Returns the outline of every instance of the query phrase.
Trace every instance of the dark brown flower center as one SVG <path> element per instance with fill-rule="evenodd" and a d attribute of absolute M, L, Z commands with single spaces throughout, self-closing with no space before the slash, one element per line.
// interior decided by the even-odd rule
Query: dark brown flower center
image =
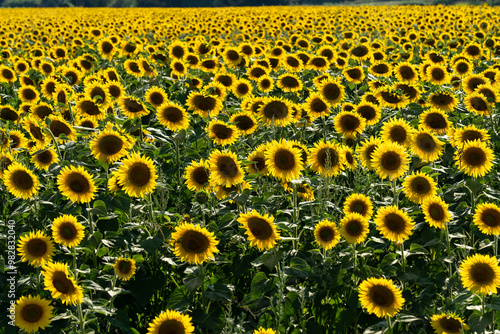
<path fill-rule="evenodd" d="M 49 127 L 51 131 L 56 138 L 60 136 L 59 135 L 63 134 L 67 136 L 71 134 L 72 131 L 71 130 L 66 124 L 61 121 L 57 120 L 53 120 L 50 124 Z"/>
<path fill-rule="evenodd" d="M 485 263 L 475 263 L 470 269 L 470 275 L 474 282 L 474 283 L 482 285 L 487 285 L 493 282 L 494 278 L 495 278 L 495 274 L 493 270 L 489 264 Z"/>
<path fill-rule="evenodd" d="M 208 96 L 207 97 L 200 95 L 198 95 L 194 97 L 193 102 L 194 106 L 198 109 L 204 111 L 209 111 L 215 108 L 216 104 L 216 100 L 212 97 Z"/>
<path fill-rule="evenodd" d="M 180 241 L 184 249 L 189 253 L 194 253 L 198 254 L 207 251 L 209 247 L 209 239 L 203 234 L 197 231 L 190 230 L 185 233 L 182 237 Z"/>
<path fill-rule="evenodd" d="M 431 135 L 423 133 L 424 134 L 419 134 L 416 139 L 416 143 L 419 148 L 420 149 L 425 152 L 430 153 L 434 151 L 436 147 L 436 144 Z"/>
<path fill-rule="evenodd" d="M 346 223 L 346 229 L 347 233 L 351 236 L 357 237 L 357 236 L 361 235 L 362 231 L 363 231 L 362 224 L 362 223 L 357 220 L 352 220 Z"/>
<path fill-rule="evenodd" d="M 52 114 L 53 110 L 46 106 L 42 105 L 37 107 L 36 108 L 34 111 L 35 114 L 42 120 L 49 115 Z"/>
<path fill-rule="evenodd" d="M 132 113 L 136 113 L 144 111 L 143 105 L 131 99 L 127 98 L 126 100 L 125 98 L 124 104 L 127 111 Z"/>
<path fill-rule="evenodd" d="M 326 99 L 330 100 L 331 101 L 335 101 L 340 95 L 341 91 L 338 85 L 334 83 L 328 83 L 323 87 L 322 92 Z"/>
<path fill-rule="evenodd" d="M 218 139 L 222 139 L 222 140 L 226 139 L 231 138 L 233 134 L 233 130 L 230 128 L 222 124 L 215 124 L 212 128 L 212 130 L 215 135 Z"/>
<path fill-rule="evenodd" d="M 369 105 L 364 105 L 357 108 L 356 112 L 360 114 L 365 120 L 369 121 L 375 118 L 377 114 L 375 108 Z"/>
<path fill-rule="evenodd" d="M 360 125 L 360 121 L 356 116 L 347 114 L 341 117 L 340 122 L 341 127 L 344 131 L 349 132 L 356 131 Z"/>
<path fill-rule="evenodd" d="M 113 50 L 113 44 L 107 41 L 104 41 L 101 45 L 102 50 L 104 54 L 108 54 L 112 52 Z"/>
<path fill-rule="evenodd" d="M 192 173 L 192 177 L 195 182 L 200 185 L 204 185 L 208 182 L 209 178 L 209 175 L 207 171 L 204 167 L 197 167 Z"/>
<path fill-rule="evenodd" d="M 385 286 L 377 285 L 370 288 L 370 293 L 369 293 L 371 301 L 375 304 L 380 307 L 390 307 L 395 301 L 395 297 L 393 292 L 388 288 Z"/>
<path fill-rule="evenodd" d="M 431 100 L 432 104 L 439 106 L 447 106 L 451 104 L 454 100 L 453 97 L 447 94 L 441 93 L 437 93 L 431 97 Z"/>
<path fill-rule="evenodd" d="M 164 95 L 159 92 L 153 92 L 149 97 L 150 101 L 153 105 L 157 106 L 161 105 L 164 101 Z"/>
<path fill-rule="evenodd" d="M 234 118 L 234 122 L 238 128 L 239 129 L 243 131 L 251 129 L 254 125 L 254 124 L 253 120 L 249 117 L 244 115 L 239 115 L 241 116 L 237 116 Z"/>
<path fill-rule="evenodd" d="M 269 239 L 272 235 L 273 234 L 273 230 L 272 228 L 267 221 L 261 218 L 257 217 L 250 217 L 248 220 L 248 226 L 250 231 L 255 238 L 261 240 L 265 240 Z"/>
<path fill-rule="evenodd" d="M 441 205 L 437 204 L 438 203 L 434 203 L 429 206 L 428 212 L 431 218 L 437 221 L 441 221 L 445 217 L 445 213 L 444 210 Z"/>
<path fill-rule="evenodd" d="M 296 88 L 300 86 L 300 83 L 295 77 L 291 76 L 285 76 L 281 78 L 281 84 L 286 88 L 292 88 L 290 89 Z"/>
<path fill-rule="evenodd" d="M 358 213 L 362 215 L 364 215 L 367 213 L 368 209 L 368 207 L 364 201 L 360 200 L 355 200 L 357 201 L 353 201 L 350 205 L 350 211 L 353 212 Z"/>
<path fill-rule="evenodd" d="M 389 66 L 388 68 L 387 64 L 381 63 L 383 64 L 378 64 L 371 67 L 371 70 L 375 73 L 380 75 L 385 74 L 389 72 Z"/>
<path fill-rule="evenodd" d="M 124 144 L 122 140 L 118 137 L 114 135 L 106 135 L 100 139 L 98 143 L 99 151 L 106 155 L 110 156 L 120 152 Z"/>
<path fill-rule="evenodd" d="M 11 180 L 14 185 L 15 188 L 23 190 L 30 190 L 34 186 L 34 182 L 31 176 L 26 171 L 22 170 L 16 170 L 11 176 Z"/>
<path fill-rule="evenodd" d="M 429 182 L 426 178 L 417 176 L 412 181 L 410 186 L 412 191 L 420 195 L 424 195 L 430 192 L 431 188 L 431 186 Z"/>
<path fill-rule="evenodd" d="M 354 69 L 348 69 L 346 72 L 349 77 L 353 80 L 358 80 L 362 77 L 362 73 L 360 69 L 356 68 L 352 68 Z"/>
<path fill-rule="evenodd" d="M 182 323 L 177 320 L 173 319 L 170 319 L 163 322 L 158 330 L 158 334 L 183 334 L 185 333 L 185 329 Z"/>
<path fill-rule="evenodd" d="M 81 104 L 81 109 L 83 113 L 93 116 L 101 114 L 101 112 L 98 106 L 92 101 L 83 101 Z"/>
<path fill-rule="evenodd" d="M 432 113 L 428 114 L 425 120 L 426 124 L 433 129 L 437 130 L 444 129 L 447 127 L 447 123 L 445 118 L 441 114 L 437 113 Z"/>
<path fill-rule="evenodd" d="M 310 104 L 311 110 L 312 112 L 319 113 L 324 112 L 328 109 L 328 105 L 321 99 L 319 98 L 315 98 Z"/>
<path fill-rule="evenodd" d="M 61 237 L 67 241 L 71 241 L 75 239 L 76 238 L 78 233 L 76 228 L 74 224 L 69 222 L 68 222 L 61 224 L 59 227 L 59 233 Z"/>
<path fill-rule="evenodd" d="M 279 149 L 276 153 L 274 159 L 275 164 L 278 169 L 283 170 L 288 170 L 293 169 L 296 165 L 295 157 L 294 157 L 293 153 L 286 149 Z"/>
<path fill-rule="evenodd" d="M 44 313 L 43 309 L 40 305 L 36 304 L 28 304 L 23 307 L 21 312 L 22 316 L 22 320 L 25 321 L 29 323 L 35 323 L 40 319 L 41 319 Z"/>
<path fill-rule="evenodd" d="M 234 177 L 238 175 L 238 168 L 235 162 L 231 157 L 223 156 L 217 159 L 217 168 L 220 174 L 221 174 L 226 178 L 230 178 Z"/>
<path fill-rule="evenodd" d="M 463 158 L 466 163 L 467 164 L 471 166 L 479 166 L 483 165 L 486 161 L 486 155 L 484 151 L 480 148 L 476 147 L 470 147 L 463 152 Z"/>
<path fill-rule="evenodd" d="M 52 279 L 52 283 L 55 289 L 62 294 L 67 295 L 71 294 L 75 291 L 75 287 L 70 279 L 69 280 L 65 273 L 60 271 L 56 271 L 53 275 Z"/>
<path fill-rule="evenodd" d="M 123 275 L 126 275 L 130 273 L 132 269 L 132 265 L 130 261 L 124 260 L 120 260 L 118 263 L 117 267 L 119 272 Z"/>
<path fill-rule="evenodd" d="M 396 170 L 401 166 L 402 160 L 400 156 L 397 152 L 391 151 L 384 153 L 381 158 L 381 164 L 383 168 L 387 170 L 392 171 Z"/>
<path fill-rule="evenodd" d="M 27 250 L 29 254 L 35 257 L 41 257 L 46 254 L 47 250 L 47 245 L 45 241 L 41 239 L 31 239 L 27 244 Z"/>
<path fill-rule="evenodd" d="M 472 108 L 476 110 L 477 111 L 483 112 L 488 110 L 488 106 L 484 99 L 480 97 L 474 97 L 470 99 L 469 102 L 471 104 Z"/>
<path fill-rule="evenodd" d="M 500 225 L 500 213 L 498 210 L 492 209 L 487 209 L 482 212 L 481 216 L 481 220 L 487 225 L 491 227 L 496 227 Z"/>
<path fill-rule="evenodd" d="M 151 172 L 148 166 L 145 164 L 141 162 L 136 162 L 130 169 L 128 173 L 130 182 L 135 186 L 140 187 L 147 185 L 151 178 Z"/>
<path fill-rule="evenodd" d="M 385 216 L 384 221 L 386 228 L 395 233 L 398 234 L 402 233 L 405 229 L 406 225 L 406 223 L 403 217 L 396 213 L 389 213 L 389 214 Z"/>
<path fill-rule="evenodd" d="M 403 79 L 408 80 L 410 80 L 414 78 L 416 74 L 411 67 L 407 66 L 403 66 L 399 68 L 399 73 Z"/>
<path fill-rule="evenodd" d="M 169 122 L 173 123 L 177 123 L 181 121 L 183 118 L 183 116 L 182 111 L 175 107 L 170 106 L 170 107 L 165 108 L 163 111 L 163 115 L 165 119 Z"/>
<path fill-rule="evenodd" d="M 265 105 L 265 106 L 263 110 L 265 117 L 269 119 L 273 119 L 273 118 L 277 120 L 281 119 L 286 118 L 289 112 L 288 108 L 286 104 L 280 101 L 273 101 Z"/>
<path fill-rule="evenodd" d="M 446 332 L 451 333 L 461 333 L 462 331 L 462 325 L 460 321 L 456 319 L 449 317 L 444 317 L 439 320 L 440 327 L 441 326 Z"/>
<path fill-rule="evenodd" d="M 89 182 L 85 176 L 79 173 L 75 172 L 69 174 L 66 181 L 68 186 L 72 192 L 79 194 L 84 194 L 89 192 L 90 190 L 90 186 Z"/>
<path fill-rule="evenodd" d="M 322 241 L 327 242 L 333 240 L 335 236 L 335 234 L 332 228 L 330 227 L 322 227 L 319 232 L 319 236 Z"/>

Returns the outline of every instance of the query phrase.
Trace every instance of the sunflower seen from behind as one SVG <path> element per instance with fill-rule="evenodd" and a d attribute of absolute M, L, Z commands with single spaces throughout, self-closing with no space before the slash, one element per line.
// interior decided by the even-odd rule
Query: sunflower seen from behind
<path fill-rule="evenodd" d="M 171 334 L 191 334 L 194 332 L 195 328 L 192 323 L 192 319 L 189 315 L 185 315 L 177 311 L 173 310 L 167 310 L 156 317 L 149 324 L 148 330 L 147 334 L 162 334 L 166 333 Z"/>
<path fill-rule="evenodd" d="M 116 172 L 118 176 L 118 182 L 127 195 L 139 198 L 144 197 L 146 193 L 152 193 L 156 187 L 158 175 L 152 159 L 136 152 L 135 152 L 122 160 L 122 164 Z"/>
<path fill-rule="evenodd" d="M 189 223 L 182 223 L 181 225 L 177 226 L 174 233 L 172 233 L 171 240 L 171 245 L 174 249 L 174 254 L 179 257 L 184 261 L 190 264 L 201 264 L 209 260 L 214 258 L 214 253 L 218 253 L 218 249 L 216 247 L 219 241 L 215 239 L 214 234 L 203 227 Z"/>
<path fill-rule="evenodd" d="M 7 169 L 3 171 L 3 177 L 2 177 L 4 184 L 9 192 L 14 196 L 18 198 L 27 199 L 33 198 L 37 194 L 40 183 L 37 176 L 30 170 L 21 164 L 16 162 L 14 162 L 9 165 Z"/>
<path fill-rule="evenodd" d="M 479 229 L 483 233 L 489 235 L 500 236 L 500 207 L 493 203 L 481 203 L 476 206 L 475 211 L 473 218 L 473 222 Z"/>
<path fill-rule="evenodd" d="M 374 222 L 382 235 L 388 240 L 399 244 L 408 239 L 413 232 L 414 222 L 409 215 L 394 205 L 383 207 L 378 209 L 375 217 Z"/>
<path fill-rule="evenodd" d="M 337 245 L 340 240 L 340 234 L 337 226 L 335 223 L 325 219 L 317 223 L 314 230 L 314 234 L 315 240 L 318 245 L 326 250 L 332 249 Z"/>
<path fill-rule="evenodd" d="M 365 279 L 359 286 L 358 291 L 359 298 L 362 308 L 366 309 L 370 313 L 375 315 L 380 318 L 391 317 L 397 314 L 402 308 L 406 300 L 403 298 L 401 289 L 395 286 L 392 280 L 381 278 L 372 278 Z"/>
<path fill-rule="evenodd" d="M 55 242 L 65 246 L 69 248 L 78 246 L 83 239 L 85 235 L 85 228 L 82 224 L 78 222 L 75 216 L 65 214 L 55 219 L 52 224 L 52 235 Z"/>
<path fill-rule="evenodd" d="M 130 280 L 135 273 L 136 271 L 136 266 L 135 261 L 136 260 L 127 258 L 126 258 L 121 257 L 117 258 L 113 266 L 115 273 L 116 276 L 120 279 L 125 281 Z"/>
<path fill-rule="evenodd" d="M 52 302 L 38 295 L 34 296 L 29 295 L 20 297 L 16 302 L 15 307 L 15 325 L 27 333 L 37 332 L 41 329 L 43 330 L 50 325 L 51 319 L 53 316 L 53 307 L 49 304 Z"/>
<path fill-rule="evenodd" d="M 84 168 L 83 166 L 66 166 L 62 168 L 60 173 L 57 178 L 58 189 L 64 196 L 69 198 L 72 202 L 85 203 L 90 202 L 95 197 L 97 189 L 91 176 Z"/>
<path fill-rule="evenodd" d="M 78 286 L 73 277 L 69 276 L 69 270 L 67 264 L 56 262 L 50 262 L 42 266 L 43 270 L 42 272 L 44 279 L 45 290 L 50 291 L 53 298 L 57 299 L 61 299 L 62 303 L 68 305 L 76 305 L 82 303 L 83 297 L 82 287 Z"/>
<path fill-rule="evenodd" d="M 498 261 L 495 257 L 487 255 L 475 254 L 467 257 L 460 265 L 459 272 L 463 286 L 472 292 L 482 295 L 496 294 L 499 287 L 500 289 L 500 269 Z"/>
<path fill-rule="evenodd" d="M 239 226 L 245 229 L 245 233 L 252 247 L 256 246 L 259 251 L 272 249 L 280 238 L 280 232 L 276 229 L 273 216 L 268 214 L 261 214 L 255 210 L 240 214 L 237 220 L 241 225 Z"/>
<path fill-rule="evenodd" d="M 54 245 L 52 241 L 49 236 L 45 235 L 44 231 L 37 230 L 21 236 L 18 242 L 18 250 L 22 263 L 27 261 L 30 265 L 38 267 L 46 263 L 51 261 L 52 257 L 54 254 Z"/>

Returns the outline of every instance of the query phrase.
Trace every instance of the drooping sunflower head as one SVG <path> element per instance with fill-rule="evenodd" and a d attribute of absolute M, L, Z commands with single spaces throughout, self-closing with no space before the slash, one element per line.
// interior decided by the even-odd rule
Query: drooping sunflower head
<path fill-rule="evenodd" d="M 45 289 L 50 291 L 53 298 L 61 299 L 64 304 L 76 305 L 82 303 L 83 297 L 82 288 L 77 285 L 73 277 L 69 276 L 69 270 L 67 265 L 59 262 L 50 262 L 42 266 L 44 267 L 42 273 L 44 277 L 44 283 Z"/>
<path fill-rule="evenodd" d="M 219 242 L 215 237 L 213 233 L 208 231 L 207 229 L 191 223 L 183 223 L 177 227 L 171 237 L 171 244 L 174 249 L 174 254 L 183 260 L 191 264 L 195 263 L 200 264 L 214 257 L 214 253 L 218 252 L 216 246 Z"/>
<path fill-rule="evenodd" d="M 469 257 L 461 263 L 459 271 L 462 283 L 464 287 L 471 291 L 483 295 L 492 294 L 497 294 L 497 289 L 500 285 L 500 268 L 497 259 L 492 256 L 479 254 L 475 254 Z"/>
<path fill-rule="evenodd" d="M 191 321 L 191 317 L 174 310 L 166 310 L 166 311 L 157 316 L 149 325 L 147 334 L 192 334 L 195 329 Z"/>
<path fill-rule="evenodd" d="M 118 182 L 127 195 L 135 197 L 144 197 L 146 193 L 151 193 L 156 188 L 158 175 L 152 159 L 143 155 L 142 156 L 138 153 L 135 152 L 122 160 L 122 164 L 118 170 Z"/>
<path fill-rule="evenodd" d="M 32 198 L 38 191 L 40 183 L 37 176 L 30 170 L 23 165 L 16 162 L 12 162 L 3 173 L 3 181 L 9 192 L 16 197 L 26 199 Z"/>
<path fill-rule="evenodd" d="M 481 177 L 487 174 L 493 167 L 494 154 L 492 149 L 488 147 L 485 143 L 479 140 L 467 141 L 461 150 L 457 150 L 454 157 L 457 167 L 467 175 L 475 177 Z"/>
<path fill-rule="evenodd" d="M 500 235 L 500 207 L 493 203 L 482 203 L 477 205 L 473 219 L 473 221 L 484 234 L 497 236 Z"/>
<path fill-rule="evenodd" d="M 387 178 L 391 181 L 404 175 L 409 170 L 409 156 L 404 147 L 394 142 L 385 142 L 378 146 L 374 151 L 372 155 L 371 162 L 372 165 L 375 169 L 380 178 L 384 179 Z"/>
<path fill-rule="evenodd" d="M 314 233 L 315 240 L 318 245 L 328 250 L 333 248 L 337 245 L 340 240 L 340 234 L 337 227 L 335 223 L 328 220 L 322 220 L 315 226 Z"/>
<path fill-rule="evenodd" d="M 293 143 L 282 139 L 279 141 L 273 141 L 267 145 L 267 148 L 265 152 L 265 164 L 272 176 L 286 182 L 294 179 L 298 179 L 304 167 L 301 158 L 301 153 L 299 149 L 293 146 Z"/>
<path fill-rule="evenodd" d="M 437 185 L 436 181 L 426 174 L 419 171 L 419 172 L 408 175 L 405 179 L 403 183 L 403 192 L 407 195 L 408 199 L 416 203 L 420 204 L 427 199 L 435 196 L 437 189 Z"/>
<path fill-rule="evenodd" d="M 431 317 L 431 325 L 434 329 L 436 333 L 441 334 L 459 334 L 464 333 L 464 330 L 468 330 L 471 328 L 466 324 L 464 323 L 462 319 L 458 317 L 454 314 L 444 313 L 436 314 Z"/>
<path fill-rule="evenodd" d="M 339 224 L 340 226 L 340 233 L 345 240 L 349 243 L 353 244 L 357 244 L 365 241 L 368 235 L 369 231 L 369 223 L 367 218 L 357 213 L 353 212 L 351 213 L 347 213 L 341 220 Z"/>
<path fill-rule="evenodd" d="M 408 239 L 411 234 L 414 227 L 414 221 L 405 212 L 393 205 L 390 206 L 378 208 L 374 221 L 377 226 L 377 228 L 385 238 L 398 244 L 403 242 Z"/>
<path fill-rule="evenodd" d="M 185 170 L 184 178 L 186 179 L 185 183 L 188 188 L 193 191 L 201 191 L 205 189 L 209 186 L 210 168 L 208 161 L 201 159 L 199 162 L 193 161 L 191 163 Z"/>
<path fill-rule="evenodd" d="M 85 234 L 85 228 L 82 224 L 78 222 L 76 217 L 71 215 L 63 215 L 53 220 L 52 226 L 52 235 L 55 241 L 56 242 L 65 246 L 69 248 L 78 246 L 83 239 Z"/>
<path fill-rule="evenodd" d="M 57 180 L 59 190 L 63 195 L 67 197 L 73 202 L 86 203 L 91 201 L 95 196 L 97 189 L 91 176 L 84 168 L 83 166 L 66 166 L 62 168 Z"/>
<path fill-rule="evenodd" d="M 54 246 L 52 240 L 46 235 L 41 231 L 31 231 L 31 232 L 20 237 L 17 250 L 18 250 L 21 257 L 21 262 L 28 262 L 29 264 L 37 267 L 42 265 L 47 262 L 50 262 L 52 257 L 54 254 Z"/>
<path fill-rule="evenodd" d="M 41 296 L 33 296 L 29 295 L 27 296 L 23 296 L 16 301 L 15 310 L 15 325 L 23 330 L 27 333 L 37 332 L 40 329 L 45 329 L 50 323 L 53 316 L 53 307 L 50 305 L 51 301 L 40 297 Z"/>
<path fill-rule="evenodd" d="M 366 219 L 370 219 L 373 214 L 373 204 L 370 198 L 364 194 L 358 193 L 353 193 L 347 197 L 344 203 L 343 210 L 344 214 L 353 213 L 357 213 L 361 215 Z"/>
<path fill-rule="evenodd" d="M 274 219 L 271 215 L 265 214 L 263 215 L 254 210 L 248 212 L 240 214 L 240 215 L 237 221 L 241 224 L 241 227 L 245 229 L 245 233 L 247 236 L 251 246 L 256 246 L 261 251 L 265 249 L 272 249 L 280 238 L 280 232 L 275 228 Z"/>
<path fill-rule="evenodd" d="M 125 281 L 132 279 L 130 278 L 135 274 L 136 268 L 135 261 L 136 260 L 127 258 L 119 257 L 116 261 L 113 266 L 115 273 L 117 277 Z"/>
<path fill-rule="evenodd" d="M 392 280 L 381 278 L 369 278 L 361 283 L 359 287 L 359 297 L 361 305 L 364 308 L 370 313 L 374 314 L 380 318 L 384 318 L 387 316 L 395 316 L 403 306 L 405 300 L 402 296 L 402 291 L 393 284 Z"/>

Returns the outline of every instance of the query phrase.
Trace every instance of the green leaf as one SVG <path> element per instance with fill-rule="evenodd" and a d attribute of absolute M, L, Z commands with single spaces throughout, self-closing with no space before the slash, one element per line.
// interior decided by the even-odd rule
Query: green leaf
<path fill-rule="evenodd" d="M 204 284 L 204 277 L 196 276 L 192 276 L 185 278 L 183 281 L 184 285 L 191 291 L 195 291 L 196 290 L 203 284 Z"/>
<path fill-rule="evenodd" d="M 295 257 L 291 259 L 290 263 L 290 267 L 289 267 L 285 269 L 285 273 L 290 276 L 304 278 L 309 277 L 311 270 L 310 266 L 308 265 L 306 261 L 299 257 Z"/>
<path fill-rule="evenodd" d="M 190 305 L 191 302 L 189 298 L 189 293 L 188 289 L 184 286 L 181 286 L 177 288 L 170 294 L 166 307 L 168 309 L 183 309 Z"/>
<path fill-rule="evenodd" d="M 159 235 L 157 235 L 153 237 L 149 237 L 139 242 L 139 244 L 143 247 L 145 251 L 151 254 L 155 252 L 159 246 L 163 243 L 163 239 L 164 238 Z"/>
<path fill-rule="evenodd" d="M 93 205 L 93 208 L 87 210 L 91 213 L 100 216 L 106 216 L 107 214 L 107 208 L 105 203 L 101 200 L 96 200 Z"/>
<path fill-rule="evenodd" d="M 209 299 L 219 302 L 222 301 L 227 301 L 232 299 L 232 293 L 228 286 L 229 285 L 224 284 L 220 282 L 217 282 L 213 285 L 207 285 L 207 291 L 205 292 L 205 296 Z"/>
<path fill-rule="evenodd" d="M 273 270 L 278 262 L 280 261 L 283 253 L 282 251 L 275 251 L 277 252 L 263 254 L 261 258 L 262 259 L 262 263 L 270 270 Z"/>

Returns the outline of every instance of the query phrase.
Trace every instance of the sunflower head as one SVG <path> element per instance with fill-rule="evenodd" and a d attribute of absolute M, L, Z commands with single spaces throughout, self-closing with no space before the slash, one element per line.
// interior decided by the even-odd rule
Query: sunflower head
<path fill-rule="evenodd" d="M 431 317 L 431 325 L 437 333 L 442 334 L 457 334 L 464 333 L 464 330 L 468 330 L 471 328 L 466 324 L 464 323 L 462 319 L 456 316 L 455 314 L 441 313 L 440 315 L 436 314 Z"/>
<path fill-rule="evenodd" d="M 348 213 L 341 219 L 340 224 L 340 233 L 345 240 L 349 243 L 356 244 L 363 242 L 367 237 L 369 230 L 369 224 L 368 219 L 357 213 Z"/>
<path fill-rule="evenodd" d="M 316 226 L 314 230 L 314 235 L 316 243 L 327 250 L 333 248 L 337 245 L 340 240 L 340 234 L 336 224 L 328 220 L 321 220 Z"/>
<path fill-rule="evenodd" d="M 393 205 L 390 206 L 378 208 L 374 221 L 378 229 L 384 237 L 391 241 L 399 244 L 407 240 L 412 233 L 414 226 L 413 220 L 405 212 Z"/>
<path fill-rule="evenodd" d="M 37 332 L 40 329 L 44 329 L 50 325 L 51 319 L 53 316 L 53 307 L 50 305 L 51 301 L 40 297 L 41 296 L 33 296 L 29 295 L 27 296 L 23 296 L 18 300 L 16 301 L 15 310 L 15 325 L 23 330 L 27 333 Z"/>
<path fill-rule="evenodd" d="M 380 318 L 384 318 L 387 316 L 393 316 L 397 314 L 404 304 L 405 300 L 402 296 L 402 291 L 394 285 L 392 281 L 384 278 L 369 278 L 362 282 L 359 287 L 359 297 L 361 305 L 364 308 L 370 313 L 374 314 Z"/>
<path fill-rule="evenodd" d="M 482 203 L 477 205 L 473 219 L 474 225 L 475 223 L 482 232 L 488 235 L 493 235 L 497 236 L 500 235 L 500 207 L 493 203 Z"/>
<path fill-rule="evenodd" d="M 35 266 L 40 266 L 47 262 L 49 262 L 54 254 L 54 246 L 52 240 L 41 231 L 31 231 L 29 234 L 21 236 L 19 241 L 17 250 L 20 252 L 21 260 L 22 262 L 28 261 L 29 264 Z"/>
<path fill-rule="evenodd" d="M 409 168 L 409 156 L 403 146 L 393 142 L 385 142 L 377 147 L 374 151 L 371 160 L 371 165 L 375 168 L 378 175 L 382 178 L 389 178 L 389 180 L 397 179 L 405 174 Z"/>
<path fill-rule="evenodd" d="M 426 221 L 431 226 L 441 229 L 445 229 L 447 222 L 451 219 L 451 215 L 448 209 L 448 205 L 439 197 L 432 197 L 424 200 L 422 204 L 422 209 Z"/>
<path fill-rule="evenodd" d="M 241 165 L 235 153 L 231 152 L 223 152 L 216 150 L 211 153 L 209 158 L 210 170 L 210 183 L 215 186 L 220 185 L 228 187 L 234 186 L 243 181 L 244 173 L 241 167 Z"/>
<path fill-rule="evenodd" d="M 188 188 L 193 191 L 201 191 L 207 188 L 209 184 L 210 168 L 208 161 L 201 159 L 199 162 L 193 161 L 191 163 L 185 170 L 184 178 L 186 179 L 185 183 Z"/>
<path fill-rule="evenodd" d="M 353 193 L 347 197 L 344 203 L 343 210 L 345 214 L 352 213 L 357 213 L 361 215 L 367 219 L 370 219 L 373 214 L 373 204 L 370 198 L 363 194 L 357 193 Z"/>
<path fill-rule="evenodd" d="M 76 305 L 81 303 L 83 299 L 83 295 L 82 288 L 77 285 L 73 277 L 69 276 L 69 270 L 66 264 L 55 262 L 49 262 L 43 266 L 44 285 L 46 290 L 50 291 L 53 298 L 61 299 L 64 304 Z"/>
<path fill-rule="evenodd" d="M 77 218 L 71 215 L 62 215 L 54 220 L 52 226 L 52 234 L 55 241 L 56 242 L 65 246 L 69 248 L 78 246 L 83 239 L 85 234 L 84 231 L 85 229 L 83 225 L 77 221 Z"/>
<path fill-rule="evenodd" d="M 240 215 L 237 221 L 241 224 L 241 227 L 245 229 L 245 233 L 248 237 L 251 246 L 256 246 L 261 251 L 265 249 L 272 249 L 280 238 L 280 234 L 275 225 L 274 224 L 274 218 L 267 214 L 263 215 L 254 210 L 241 214 Z"/>
<path fill-rule="evenodd" d="M 57 179 L 58 188 L 63 195 L 67 197 L 73 202 L 85 203 L 91 201 L 95 196 L 97 189 L 91 176 L 82 166 L 74 167 L 76 166 L 64 166 L 62 169 L 60 174 Z"/>
<path fill-rule="evenodd" d="M 135 273 L 136 269 L 135 260 L 126 258 L 119 257 L 113 266 L 115 273 L 117 277 L 125 281 L 130 280 L 131 278 Z"/>
<path fill-rule="evenodd" d="M 213 233 L 208 231 L 208 230 L 197 225 L 196 226 L 191 223 L 183 223 L 177 227 L 171 238 L 171 244 L 174 249 L 174 254 L 190 264 L 195 263 L 200 264 L 215 256 L 213 254 L 218 252 L 216 246 L 219 242 L 215 237 Z"/>
<path fill-rule="evenodd" d="M 35 174 L 24 166 L 16 162 L 12 162 L 3 173 L 3 181 L 9 192 L 16 197 L 26 199 L 32 198 L 38 191 L 39 186 L 40 182 Z"/>
<path fill-rule="evenodd" d="M 265 163 L 271 175 L 283 181 L 288 181 L 299 178 L 303 168 L 303 163 L 301 159 L 301 151 L 296 147 L 294 147 L 292 142 L 282 139 L 279 141 L 273 141 L 267 145 L 267 148 L 265 152 Z"/>
<path fill-rule="evenodd" d="M 481 177 L 487 174 L 492 169 L 493 165 L 494 155 L 492 149 L 488 147 L 485 143 L 479 140 L 474 140 L 465 143 L 462 149 L 455 152 L 455 156 L 456 164 L 460 170 L 463 170 L 465 174 L 475 177 Z"/>
<path fill-rule="evenodd" d="M 157 316 L 149 325 L 147 334 L 160 334 L 164 333 L 173 334 L 192 334 L 195 329 L 191 321 L 191 317 L 174 310 L 166 310 L 166 311 Z"/>
<path fill-rule="evenodd" d="M 121 186 L 127 195 L 137 197 L 144 197 L 146 193 L 149 193 L 155 190 L 157 184 L 156 181 L 158 177 L 153 161 L 148 157 L 134 152 L 126 158 L 122 160 L 122 164 L 117 171 L 119 185 Z"/>
<path fill-rule="evenodd" d="M 420 172 L 409 174 L 405 179 L 403 183 L 403 190 L 408 198 L 412 201 L 419 204 L 423 202 L 425 199 L 433 197 L 436 195 L 437 187 L 437 183 L 430 177 L 426 173 Z"/>
<path fill-rule="evenodd" d="M 462 262 L 459 270 L 463 286 L 471 291 L 483 295 L 492 294 L 497 294 L 497 289 L 500 285 L 500 267 L 496 258 L 488 255 L 474 254 Z"/>

